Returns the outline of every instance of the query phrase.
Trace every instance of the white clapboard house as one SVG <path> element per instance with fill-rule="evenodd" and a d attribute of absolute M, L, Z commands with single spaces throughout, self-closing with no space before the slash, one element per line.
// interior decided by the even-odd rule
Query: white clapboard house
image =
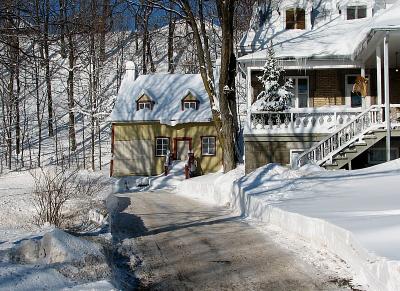
<path fill-rule="evenodd" d="M 239 70 L 241 77 L 245 78 L 247 95 L 247 118 L 244 132 L 246 172 L 270 162 L 300 166 L 311 161 L 327 168 L 360 168 L 386 161 L 389 154 L 391 158 L 398 158 L 400 143 L 398 125 L 400 104 L 400 1 L 383 0 L 337 1 L 328 0 L 310 1 L 262 0 L 255 7 L 249 31 L 245 34 L 239 45 Z M 284 78 L 291 78 L 294 84 L 291 108 L 282 112 L 265 112 L 252 109 L 252 105 L 263 88 L 257 77 L 261 75 L 267 55 L 267 49 L 271 44 L 281 65 L 285 69 Z M 354 92 L 354 83 L 362 77 L 365 82 L 365 93 Z"/>

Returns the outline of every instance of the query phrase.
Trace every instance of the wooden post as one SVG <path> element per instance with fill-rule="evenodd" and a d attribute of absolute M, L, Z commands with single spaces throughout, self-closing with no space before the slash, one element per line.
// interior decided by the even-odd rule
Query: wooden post
<path fill-rule="evenodd" d="M 386 136 L 386 155 L 387 161 L 390 161 L 390 146 L 391 148 L 390 139 L 391 132 L 390 111 L 390 107 L 389 86 L 389 35 L 387 31 L 386 34 L 384 38 L 384 83 L 385 105 L 385 111 L 386 131 L 387 129 Z"/>
<path fill-rule="evenodd" d="M 377 105 L 381 105 L 382 103 L 382 74 L 381 70 L 382 66 L 381 52 L 380 43 L 376 48 L 376 65 L 377 83 Z"/>

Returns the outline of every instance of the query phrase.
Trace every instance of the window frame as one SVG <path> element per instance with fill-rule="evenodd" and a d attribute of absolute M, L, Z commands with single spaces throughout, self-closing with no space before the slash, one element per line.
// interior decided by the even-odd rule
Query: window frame
<path fill-rule="evenodd" d="M 208 157 L 212 156 L 216 156 L 217 148 L 217 140 L 216 136 L 201 136 L 201 155 L 204 156 L 208 156 Z M 211 146 L 207 145 L 208 152 L 206 153 L 204 153 L 205 146 L 204 148 L 203 141 L 205 139 L 214 139 L 214 149 L 213 153 L 209 153 L 210 147 Z"/>
<path fill-rule="evenodd" d="M 350 5 L 346 6 L 346 20 L 353 20 L 367 18 L 368 16 L 368 9 L 367 5 Z M 354 18 L 349 19 L 349 9 L 354 9 Z M 365 10 L 365 16 L 363 17 L 359 17 L 359 11 L 361 10 Z"/>
<path fill-rule="evenodd" d="M 165 156 L 167 153 L 159 155 L 158 152 L 159 148 L 158 150 L 158 140 L 168 140 L 167 146 L 167 150 L 166 151 L 170 150 L 170 144 L 171 146 L 170 138 L 165 136 L 157 136 L 155 139 L 155 156 L 158 157 L 165 157 Z M 162 152 L 165 149 L 161 149 Z M 162 145 L 163 147 L 163 144 Z"/>
<path fill-rule="evenodd" d="M 310 83 L 309 76 L 285 76 L 285 81 L 286 81 L 290 79 L 294 81 L 295 79 L 296 81 L 294 85 L 293 83 L 293 91 L 295 104 L 294 108 L 310 108 Z M 298 85 L 298 80 L 300 79 L 306 79 L 307 81 L 307 106 L 305 107 L 299 107 Z"/>
<path fill-rule="evenodd" d="M 198 103 L 199 103 L 198 101 L 188 100 L 183 100 L 182 104 L 182 108 L 183 112 L 185 110 L 191 109 L 198 110 Z M 189 104 L 189 107 L 187 108 L 186 108 L 185 104 Z M 191 105 L 193 105 L 194 103 L 194 108 L 190 106 Z"/>
<path fill-rule="evenodd" d="M 306 11 L 304 8 L 298 7 L 290 7 L 285 9 L 285 23 L 284 21 L 285 29 L 288 30 L 297 29 L 301 30 L 305 30 L 306 28 Z M 293 25 L 293 28 L 289 27 L 288 19 L 288 14 L 291 10 L 293 13 L 293 20 L 289 23 Z M 304 19 L 301 23 L 298 19 L 299 12 L 300 12 L 304 15 Z M 299 28 L 300 23 L 304 24 L 302 28 Z"/>
<path fill-rule="evenodd" d="M 146 109 L 153 110 L 153 108 L 154 102 L 150 101 L 137 101 L 137 111 Z M 140 107 L 143 106 L 143 108 Z"/>

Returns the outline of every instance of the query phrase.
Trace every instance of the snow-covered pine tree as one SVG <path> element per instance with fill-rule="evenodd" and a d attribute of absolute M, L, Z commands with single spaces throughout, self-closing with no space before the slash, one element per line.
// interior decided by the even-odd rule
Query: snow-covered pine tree
<path fill-rule="evenodd" d="M 268 49 L 268 55 L 267 60 L 263 68 L 263 75 L 257 78 L 263 83 L 264 90 L 257 96 L 256 102 L 252 105 L 252 109 L 258 111 L 280 111 L 288 109 L 290 106 L 293 95 L 291 91 L 293 87 L 291 79 L 287 80 L 282 86 L 280 83 L 281 79 L 281 75 L 285 70 L 279 66 L 278 61 L 275 57 L 275 53 L 271 45 Z"/>

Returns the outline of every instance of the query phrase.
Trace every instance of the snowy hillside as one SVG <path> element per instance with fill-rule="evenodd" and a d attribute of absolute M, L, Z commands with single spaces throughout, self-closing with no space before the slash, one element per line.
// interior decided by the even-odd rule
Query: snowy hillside
<path fill-rule="evenodd" d="M 89 37 L 85 35 L 76 36 L 72 67 L 69 58 L 61 57 L 59 44 L 50 44 L 50 60 L 52 104 L 54 136 L 49 136 L 47 91 L 46 73 L 41 63 L 33 63 L 28 60 L 21 73 L 19 89 L 21 98 L 19 112 L 10 112 L 11 119 L 4 119 L 0 134 L 11 134 L 11 157 L 8 157 L 10 151 L 5 139 L 0 146 L 0 174 L 8 168 L 14 169 L 33 168 L 40 165 L 55 164 L 100 169 L 109 163 L 111 146 L 110 141 L 110 125 L 108 119 L 114 104 L 125 70 L 125 63 L 132 60 L 137 66 L 137 73 L 141 75 L 143 61 L 142 38 L 133 31 L 123 31 L 121 32 L 109 32 L 106 37 L 105 60 L 100 62 L 91 50 Z M 179 73 L 198 73 L 197 57 L 193 37 L 186 23 L 177 21 L 174 36 L 174 72 Z M 148 73 L 168 73 L 167 49 L 168 45 L 168 26 L 150 31 L 151 61 L 148 65 Z M 215 28 L 209 24 L 210 42 L 212 46 L 212 58 L 215 59 L 219 41 Z M 9 128 L 14 128 L 17 114 L 21 125 L 21 139 L 17 139 Z M 29 53 L 38 54 L 39 46 L 25 42 L 24 47 Z M 73 132 L 76 151 L 71 141 L 71 127 Z M 72 91 L 74 101 L 71 106 L 70 96 Z M 20 152 L 17 151 L 17 142 L 20 143 Z M 73 86 L 71 91 L 70 83 L 71 77 Z M 71 113 L 73 117 L 73 127 L 71 121 Z M 4 74 L 3 78 L 7 79 L 8 75 Z M 6 52 L 0 52 L 0 56 Z"/>

